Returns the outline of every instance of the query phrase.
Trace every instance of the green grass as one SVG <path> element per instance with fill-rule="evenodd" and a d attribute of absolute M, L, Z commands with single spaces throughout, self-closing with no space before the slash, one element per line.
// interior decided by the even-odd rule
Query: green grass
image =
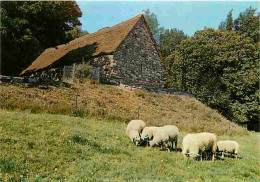
<path fill-rule="evenodd" d="M 259 134 L 251 132 L 247 135 L 225 136 L 219 136 L 218 139 L 233 139 L 239 142 L 241 146 L 241 150 L 240 155 L 242 159 L 237 160 L 229 158 L 222 161 L 220 160 L 214 162 L 208 161 L 200 162 L 186 159 L 178 152 L 172 152 L 162 151 L 158 148 L 140 147 L 134 146 L 125 135 L 126 124 L 122 122 L 114 120 L 97 120 L 93 119 L 60 115 L 40 114 L 31 114 L 27 112 L 10 112 L 0 109 L 0 181 L 91 181 L 215 181 L 259 181 L 260 177 L 259 162 Z M 180 142 L 185 134 L 181 133 Z"/>

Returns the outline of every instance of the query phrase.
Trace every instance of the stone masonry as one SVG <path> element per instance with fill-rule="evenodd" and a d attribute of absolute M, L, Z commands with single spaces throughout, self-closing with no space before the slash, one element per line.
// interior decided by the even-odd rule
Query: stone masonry
<path fill-rule="evenodd" d="M 120 84 L 139 86 L 150 87 L 163 87 L 163 77 L 164 71 L 159 54 L 152 39 L 148 29 L 145 24 L 144 19 L 140 19 L 132 30 L 126 38 L 112 55 L 101 56 L 92 60 L 92 66 L 99 67 L 100 71 L 100 81 L 102 82 L 119 85 Z"/>

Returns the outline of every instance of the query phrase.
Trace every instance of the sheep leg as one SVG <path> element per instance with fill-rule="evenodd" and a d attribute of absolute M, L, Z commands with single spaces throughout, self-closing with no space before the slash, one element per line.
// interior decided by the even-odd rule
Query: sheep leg
<path fill-rule="evenodd" d="M 139 142 L 136 140 L 135 143 L 136 147 L 137 146 Z"/>
<path fill-rule="evenodd" d="M 176 139 L 175 146 L 175 147 L 176 152 L 178 148 L 177 147 L 177 141 Z"/>
<path fill-rule="evenodd" d="M 214 152 L 212 155 L 212 161 L 214 161 L 215 157 Z"/>
<path fill-rule="evenodd" d="M 166 149 L 167 147 L 168 152 L 170 152 L 170 149 L 167 141 L 165 144 Z"/>

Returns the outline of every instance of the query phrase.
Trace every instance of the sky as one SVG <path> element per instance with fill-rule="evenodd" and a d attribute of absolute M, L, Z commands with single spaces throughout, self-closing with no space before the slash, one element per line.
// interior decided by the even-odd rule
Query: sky
<path fill-rule="evenodd" d="M 219 2 L 215 1 L 199 2 L 185 1 L 179 2 L 181 1 L 156 1 L 108 1 L 77 1 L 78 4 L 83 14 L 80 20 L 82 24 L 82 29 L 92 33 L 97 31 L 102 28 L 115 25 L 126 20 L 143 13 L 143 10 L 150 9 L 150 11 L 156 14 L 159 24 L 166 29 L 176 28 L 182 30 L 187 34 L 191 36 L 198 30 L 202 30 L 205 26 L 217 29 L 221 21 L 226 19 L 226 17 L 230 10 L 233 9 L 233 17 L 234 19 L 238 17 L 239 13 L 245 10 L 251 6 L 253 8 L 257 8 L 259 13 L 260 7 L 260 2 L 240 1 Z"/>

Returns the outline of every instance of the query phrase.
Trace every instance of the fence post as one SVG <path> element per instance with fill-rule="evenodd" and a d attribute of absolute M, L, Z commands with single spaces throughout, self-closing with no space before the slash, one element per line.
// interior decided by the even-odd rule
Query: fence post
<path fill-rule="evenodd" d="M 75 63 L 73 63 L 72 77 L 72 83 L 74 83 L 75 75 Z"/>
<path fill-rule="evenodd" d="M 140 107 L 138 107 L 138 120 L 140 117 Z"/>
<path fill-rule="evenodd" d="M 63 67 L 62 71 L 63 69 L 62 81 L 66 80 L 65 79 L 65 66 L 63 66 Z"/>
<path fill-rule="evenodd" d="M 195 127 L 194 124 L 195 126 L 194 119 L 194 112 L 193 115 L 193 128 Z"/>
<path fill-rule="evenodd" d="M 76 94 L 76 110 L 78 106 L 78 94 Z"/>

